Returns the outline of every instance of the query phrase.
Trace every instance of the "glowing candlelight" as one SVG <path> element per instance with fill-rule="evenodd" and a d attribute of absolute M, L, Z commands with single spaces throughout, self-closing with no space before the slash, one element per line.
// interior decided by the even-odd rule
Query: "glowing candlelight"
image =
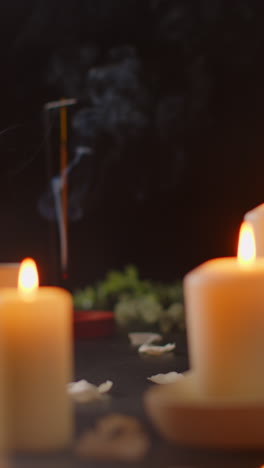
<path fill-rule="evenodd" d="M 246 222 L 250 223 L 253 229 L 256 243 L 256 256 L 259 257 L 264 257 L 264 203 L 261 204 L 245 214 L 244 218 Z"/>
<path fill-rule="evenodd" d="M 241 265 L 246 265 L 250 264 L 254 262 L 256 258 L 256 250 L 254 234 L 252 226 L 248 223 L 247 222 L 243 222 L 240 229 L 238 248 L 238 261 L 239 261 Z"/>
<path fill-rule="evenodd" d="M 67 392 L 67 385 L 72 379 L 72 302 L 71 295 L 63 289 L 50 287 L 38 287 L 38 276 L 36 264 L 32 259 L 25 259 L 22 263 L 19 273 L 18 288 L 10 288 L 2 289 L 0 293 L 0 331 L 5 338 L 5 345 L 8 373 L 7 378 L 8 400 L 12 409 L 11 431 L 10 440 L 12 448 L 18 450 L 41 451 L 61 449 L 70 443 L 72 435 L 72 408 Z"/>
<path fill-rule="evenodd" d="M 22 261 L 19 272 L 18 279 L 18 288 L 21 292 L 25 293 L 29 293 L 34 291 L 38 288 L 39 284 L 39 282 L 37 268 L 36 264 L 34 260 L 30 258 L 27 258 Z"/>
<path fill-rule="evenodd" d="M 184 280 L 184 288 L 190 360 L 197 377 L 197 384 L 205 395 L 229 398 L 263 398 L 264 392 L 264 375 L 263 371 L 264 347 L 264 258 L 255 258 L 254 238 L 251 226 L 246 223 L 242 225 L 237 257 L 229 258 L 219 258 L 208 261 L 187 274 Z"/>

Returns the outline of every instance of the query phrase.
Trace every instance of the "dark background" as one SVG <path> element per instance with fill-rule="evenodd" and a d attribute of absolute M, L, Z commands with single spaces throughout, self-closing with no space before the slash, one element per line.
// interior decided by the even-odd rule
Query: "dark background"
<path fill-rule="evenodd" d="M 17 261 L 29 255 L 37 259 L 43 283 L 59 282 L 58 240 L 52 205 L 47 206 L 50 178 L 56 174 L 57 157 L 58 114 L 52 113 L 49 139 L 45 134 L 43 124 L 43 103 L 64 96 L 78 98 L 78 104 L 69 113 L 69 150 L 71 159 L 79 146 L 89 147 L 92 154 L 75 167 L 70 179 L 69 272 L 69 286 L 74 288 L 102 278 L 109 269 L 120 268 L 129 263 L 137 265 L 142 276 L 165 281 L 180 278 L 191 268 L 211 257 L 235 254 L 239 225 L 246 211 L 264 201 L 263 124 L 264 84 L 264 6 L 262 1 L 186 0 L 75 0 L 55 1 L 2 0 L 0 10 L 0 124 L 1 198 L 0 261 Z M 53 174 L 47 163 L 46 146 L 48 138 L 53 146 Z"/>

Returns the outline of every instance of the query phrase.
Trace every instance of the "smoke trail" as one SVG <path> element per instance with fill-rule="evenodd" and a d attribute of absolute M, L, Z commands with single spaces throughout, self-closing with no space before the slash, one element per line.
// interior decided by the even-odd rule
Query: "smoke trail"
<path fill-rule="evenodd" d="M 77 221 L 81 219 L 83 215 L 83 201 L 87 192 L 88 188 L 87 184 L 83 183 L 79 184 L 74 183 L 74 177 L 77 171 L 80 175 L 82 172 L 82 163 L 87 156 L 91 156 L 93 152 L 91 148 L 86 146 L 77 146 L 75 150 L 75 155 L 68 165 L 65 171 L 68 181 L 69 186 L 68 205 L 68 216 L 70 221 Z M 62 221 L 61 190 L 62 192 L 64 174 L 60 174 L 53 177 L 50 182 L 48 189 L 40 198 L 38 204 L 38 209 L 40 213 L 45 219 L 57 221 L 60 231 L 60 235 L 64 235 L 61 231 Z"/>

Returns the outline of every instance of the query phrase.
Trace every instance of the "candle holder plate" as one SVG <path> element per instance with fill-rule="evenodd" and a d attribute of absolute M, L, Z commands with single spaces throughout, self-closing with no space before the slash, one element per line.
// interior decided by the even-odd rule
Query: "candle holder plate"
<path fill-rule="evenodd" d="M 198 394 L 195 383 L 195 375 L 191 371 L 186 373 L 184 377 L 172 384 L 156 385 L 149 389 L 144 396 L 144 402 L 147 413 L 157 430 L 167 439 L 179 445 L 191 446 L 199 448 L 244 449 L 264 449 L 264 433 L 263 429 L 264 415 L 264 401 L 246 401 L 235 402 L 209 399 L 204 396 Z"/>

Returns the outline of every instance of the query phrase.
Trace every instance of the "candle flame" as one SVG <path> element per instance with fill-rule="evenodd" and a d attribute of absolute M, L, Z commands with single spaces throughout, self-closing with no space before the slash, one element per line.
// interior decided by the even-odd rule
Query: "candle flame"
<path fill-rule="evenodd" d="M 18 278 L 18 288 L 21 292 L 28 293 L 29 293 L 37 289 L 39 284 L 38 274 L 36 264 L 34 260 L 30 258 L 25 258 L 22 262 L 20 266 Z"/>
<path fill-rule="evenodd" d="M 254 262 L 256 257 L 256 250 L 254 234 L 253 229 L 250 223 L 246 222 L 243 222 L 241 226 L 239 235 L 238 252 L 238 260 L 241 264 L 245 265 L 250 264 Z"/>

